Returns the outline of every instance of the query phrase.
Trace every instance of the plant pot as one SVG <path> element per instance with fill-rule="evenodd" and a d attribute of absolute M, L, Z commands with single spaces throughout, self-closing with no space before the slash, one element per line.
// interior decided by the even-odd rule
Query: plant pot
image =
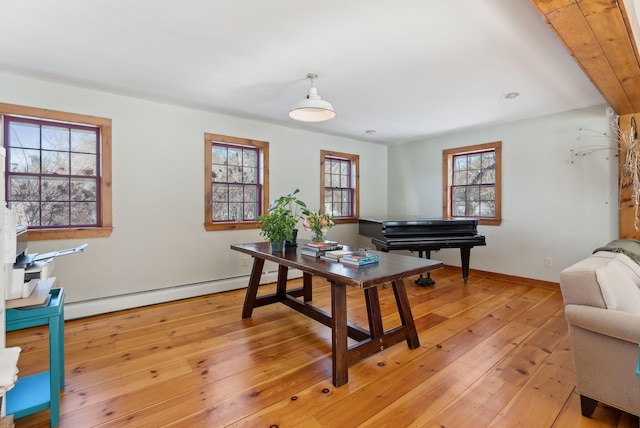
<path fill-rule="evenodd" d="M 292 237 L 290 241 L 289 240 L 285 241 L 285 247 L 297 247 L 297 237 L 298 229 L 294 229 L 292 235 Z"/>
<path fill-rule="evenodd" d="M 279 253 L 283 252 L 284 246 L 285 241 L 270 241 L 272 253 Z"/>

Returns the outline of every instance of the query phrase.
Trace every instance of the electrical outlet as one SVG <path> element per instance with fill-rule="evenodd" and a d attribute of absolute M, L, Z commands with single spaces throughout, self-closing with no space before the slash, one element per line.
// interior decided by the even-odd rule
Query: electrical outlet
<path fill-rule="evenodd" d="M 248 266 L 249 260 L 249 258 L 247 257 L 242 257 L 242 266 Z"/>
<path fill-rule="evenodd" d="M 553 263 L 552 262 L 552 258 L 550 257 L 546 257 L 544 260 L 545 267 L 552 267 Z"/>

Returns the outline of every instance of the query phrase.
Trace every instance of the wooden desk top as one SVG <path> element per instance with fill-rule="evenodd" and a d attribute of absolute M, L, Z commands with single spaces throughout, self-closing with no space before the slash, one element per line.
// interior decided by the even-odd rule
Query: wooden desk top
<path fill-rule="evenodd" d="M 265 242 L 258 243 L 236 244 L 231 245 L 231 249 L 245 253 L 255 257 L 270 261 L 305 272 L 327 278 L 328 280 L 349 285 L 360 288 L 368 288 L 387 282 L 399 280 L 407 277 L 440 269 L 444 266 L 440 261 L 376 251 L 369 251 L 379 256 L 379 263 L 359 267 L 313 257 L 301 255 L 297 247 L 287 248 L 281 253 L 272 253 L 270 244 Z M 344 249 L 351 249 L 345 245 Z M 300 248 L 303 243 L 299 243 Z"/>

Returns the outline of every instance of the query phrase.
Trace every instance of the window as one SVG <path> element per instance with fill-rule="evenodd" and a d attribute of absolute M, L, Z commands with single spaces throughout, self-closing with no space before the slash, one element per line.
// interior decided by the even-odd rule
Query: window
<path fill-rule="evenodd" d="M 322 150 L 321 153 L 321 201 L 324 201 L 324 212 L 332 215 L 337 223 L 347 223 L 357 221 L 359 214 L 359 156 L 349 154 L 327 151 Z"/>
<path fill-rule="evenodd" d="M 5 182 L 7 205 L 15 211 L 18 224 L 28 224 L 29 240 L 84 238 L 109 236 L 112 230 L 111 207 L 111 119 L 5 104 L 0 104 L 0 112 L 3 122 L 3 144 L 6 150 Z"/>
<path fill-rule="evenodd" d="M 478 218 L 479 224 L 492 225 L 499 225 L 501 221 L 501 142 L 495 142 L 486 144 L 443 150 L 443 216 L 447 218 L 464 217 Z"/>
<path fill-rule="evenodd" d="M 205 138 L 205 226 L 206 230 L 221 230 L 259 228 L 260 224 L 256 220 L 259 215 L 267 211 L 268 191 L 268 175 L 264 173 L 268 168 L 268 143 L 266 142 L 206 133 Z"/>

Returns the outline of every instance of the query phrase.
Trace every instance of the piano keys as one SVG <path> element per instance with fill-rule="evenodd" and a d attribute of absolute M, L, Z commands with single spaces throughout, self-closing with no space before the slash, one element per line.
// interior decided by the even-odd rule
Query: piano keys
<path fill-rule="evenodd" d="M 477 232 L 477 219 L 410 219 L 384 220 L 359 218 L 359 235 L 370 238 L 377 250 L 383 251 L 402 250 L 417 251 L 421 258 L 425 252 L 427 258 L 431 258 L 431 251 L 437 251 L 443 248 L 459 248 L 461 256 L 463 281 L 467 284 L 469 269 L 470 250 L 475 246 L 486 246 L 485 237 Z M 415 282 L 419 285 L 429 286 L 435 284 L 428 273 L 427 277 L 420 276 Z"/>

